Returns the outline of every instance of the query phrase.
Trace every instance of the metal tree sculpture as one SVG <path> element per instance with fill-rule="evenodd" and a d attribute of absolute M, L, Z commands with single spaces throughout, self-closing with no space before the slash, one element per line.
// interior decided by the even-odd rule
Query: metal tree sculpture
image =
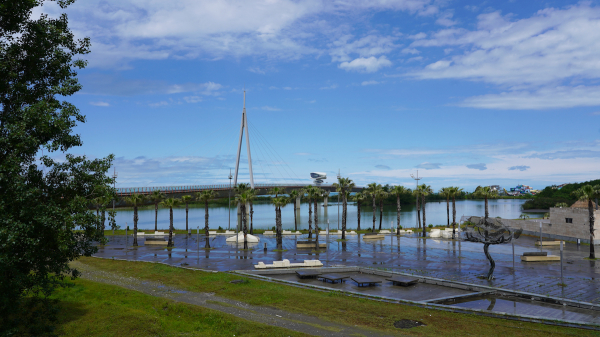
<path fill-rule="evenodd" d="M 484 243 L 484 252 L 491 266 L 487 275 L 485 278 L 489 280 L 493 280 L 493 272 L 495 267 L 495 263 L 488 251 L 490 245 L 510 243 L 512 239 L 518 239 L 522 232 L 522 229 L 520 229 L 513 231 L 502 223 L 500 219 L 486 219 L 482 219 L 476 224 L 468 226 L 465 232 L 467 241 Z"/>

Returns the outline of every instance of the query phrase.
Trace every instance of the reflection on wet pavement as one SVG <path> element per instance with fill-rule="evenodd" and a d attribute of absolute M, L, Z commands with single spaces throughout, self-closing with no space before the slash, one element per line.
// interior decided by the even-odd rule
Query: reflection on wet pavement
<path fill-rule="evenodd" d="M 490 247 L 490 252 L 496 263 L 495 280 L 489 281 L 476 278 L 490 268 L 481 244 L 444 239 L 422 239 L 415 236 L 388 236 L 375 242 L 364 241 L 362 235 L 350 236 L 346 242 L 337 242 L 338 236 L 319 236 L 319 242 L 327 242 L 327 249 L 319 253 L 296 249 L 296 241 L 306 240 L 307 235 L 283 238 L 284 252 L 273 252 L 276 246 L 275 236 L 259 235 L 261 242 L 247 251 L 237 249 L 236 244 L 227 244 L 224 236 L 210 237 L 212 250 L 204 250 L 204 236 L 194 234 L 190 236 L 178 234 L 175 238 L 175 248 L 168 250 L 164 247 L 144 246 L 141 238 L 139 247 L 131 247 L 132 238 L 123 236 L 109 237 L 110 243 L 100 248 L 96 256 L 100 257 L 160 262 L 172 265 L 221 271 L 240 270 L 254 270 L 254 265 L 261 261 L 267 264 L 285 259 L 293 263 L 300 263 L 304 260 L 319 259 L 326 267 L 339 266 L 361 266 L 488 286 L 565 298 L 583 302 L 600 303 L 600 273 L 595 261 L 584 260 L 590 247 L 568 243 L 565 248 L 563 266 L 565 288 L 560 285 L 560 262 L 525 263 L 519 260 L 523 252 L 540 250 L 533 245 L 536 239 L 532 237 L 521 237 L 515 244 L 515 266 L 513 270 L 512 245 L 497 245 Z M 551 255 L 559 255 L 559 247 L 543 247 Z M 268 251 L 262 250 L 266 242 Z"/>

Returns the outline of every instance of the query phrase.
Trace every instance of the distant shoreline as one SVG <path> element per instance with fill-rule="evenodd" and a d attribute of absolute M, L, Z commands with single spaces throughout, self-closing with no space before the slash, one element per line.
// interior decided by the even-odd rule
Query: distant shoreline
<path fill-rule="evenodd" d="M 524 210 L 521 212 L 526 213 L 548 213 L 549 211 L 549 209 L 527 209 L 529 210 Z"/>

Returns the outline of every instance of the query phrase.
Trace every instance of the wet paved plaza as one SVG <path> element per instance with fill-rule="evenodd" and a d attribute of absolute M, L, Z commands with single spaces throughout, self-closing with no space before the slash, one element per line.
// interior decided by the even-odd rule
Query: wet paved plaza
<path fill-rule="evenodd" d="M 139 238 L 139 247 L 131 247 L 132 237 L 119 236 L 109 237 L 110 243 L 98 249 L 97 257 L 152 261 L 187 267 L 222 271 L 237 270 L 254 270 L 254 265 L 261 261 L 267 264 L 285 259 L 293 263 L 300 263 L 304 260 L 319 259 L 325 267 L 344 266 L 368 267 L 506 289 L 564 298 L 577 301 L 600 304 L 600 262 L 585 260 L 589 253 L 589 246 L 567 243 L 564 251 L 563 269 L 565 286 L 560 286 L 560 262 L 520 262 L 522 252 L 541 251 L 534 244 L 536 238 L 524 236 L 515 242 L 515 267 L 514 270 L 511 244 L 491 246 L 490 253 L 496 262 L 495 279 L 490 282 L 476 277 L 488 271 L 489 266 L 481 244 L 448 239 L 418 238 L 414 235 L 397 237 L 388 234 L 383 240 L 363 241 L 363 235 L 348 236 L 348 242 L 338 242 L 339 236 L 330 235 L 328 239 L 323 235 L 319 235 L 319 242 L 328 242 L 328 249 L 319 253 L 296 249 L 296 241 L 306 240 L 307 235 L 283 237 L 284 252 L 273 252 L 276 246 L 275 236 L 259 235 L 261 241 L 248 251 L 238 250 L 236 244 L 226 244 L 224 235 L 209 237 L 212 249 L 204 250 L 205 236 L 177 234 L 175 238 L 175 248 L 169 251 L 163 246 L 144 246 L 144 238 Z M 542 248 L 550 255 L 560 255 L 558 246 Z M 264 252 L 265 242 L 268 248 Z"/>

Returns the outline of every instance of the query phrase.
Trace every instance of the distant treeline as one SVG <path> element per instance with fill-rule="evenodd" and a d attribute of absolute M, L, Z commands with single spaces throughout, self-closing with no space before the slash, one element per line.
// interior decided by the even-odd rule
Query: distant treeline
<path fill-rule="evenodd" d="M 576 190 L 585 185 L 600 185 L 600 179 L 579 183 L 568 184 L 559 189 L 555 185 L 547 187 L 539 193 L 531 197 L 531 199 L 525 202 L 522 206 L 524 210 L 531 209 L 548 209 L 555 206 L 558 203 L 565 203 L 570 206 L 577 201 L 577 197 L 572 193 Z"/>

